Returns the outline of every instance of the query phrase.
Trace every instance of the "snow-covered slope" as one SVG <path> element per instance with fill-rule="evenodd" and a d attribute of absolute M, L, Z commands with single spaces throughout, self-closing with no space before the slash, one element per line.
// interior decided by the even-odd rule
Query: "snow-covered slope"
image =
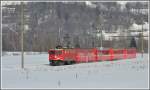
<path fill-rule="evenodd" d="M 25 55 L 25 69 L 23 70 L 21 69 L 20 60 L 21 56 L 3 56 L 2 59 L 2 88 L 148 88 L 148 54 L 144 54 L 144 58 L 142 58 L 140 54 L 138 54 L 136 59 L 132 59 L 113 61 L 98 62 L 88 63 L 84 63 L 71 65 L 59 66 L 49 66 L 48 63 L 48 55 L 46 54 L 40 54 L 38 55 Z"/>

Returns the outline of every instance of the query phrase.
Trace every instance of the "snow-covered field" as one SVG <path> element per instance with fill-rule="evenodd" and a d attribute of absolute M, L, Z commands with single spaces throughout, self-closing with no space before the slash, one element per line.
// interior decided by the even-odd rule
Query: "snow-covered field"
<path fill-rule="evenodd" d="M 20 55 L 14 56 L 9 56 L 7 55 L 2 57 L 2 88 L 148 88 L 148 62 L 149 64 L 148 58 L 148 54 L 144 54 L 144 58 L 142 58 L 140 54 L 137 54 L 137 58 L 135 59 L 120 60 L 114 61 L 95 62 L 91 63 L 84 63 L 71 65 L 59 66 L 49 66 L 48 63 L 48 54 L 38 54 L 34 55 L 25 55 L 25 68 L 23 71 L 21 68 L 21 57 Z"/>

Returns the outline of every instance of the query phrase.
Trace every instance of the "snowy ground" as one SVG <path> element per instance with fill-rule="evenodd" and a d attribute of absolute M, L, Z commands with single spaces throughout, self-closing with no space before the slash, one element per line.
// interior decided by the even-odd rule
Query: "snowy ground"
<path fill-rule="evenodd" d="M 113 61 L 98 62 L 88 63 L 84 63 L 71 65 L 59 66 L 49 66 L 48 63 L 48 54 L 40 54 L 38 55 L 25 55 L 25 68 L 23 71 L 20 67 L 21 59 L 20 61 L 21 56 L 20 55 L 14 56 L 3 56 L 2 59 L 2 88 L 148 88 L 148 54 L 144 54 L 144 58 L 141 58 L 141 55 L 138 54 L 136 59 L 132 59 Z"/>

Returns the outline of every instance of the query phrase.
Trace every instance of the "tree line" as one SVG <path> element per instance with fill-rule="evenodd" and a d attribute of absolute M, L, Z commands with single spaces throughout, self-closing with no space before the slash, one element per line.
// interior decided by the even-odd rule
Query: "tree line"
<path fill-rule="evenodd" d="M 148 4 L 145 2 L 130 2 L 126 3 L 124 7 L 120 4 L 116 2 L 92 2 L 93 7 L 92 7 L 88 5 L 84 2 L 67 2 L 69 3 L 61 2 L 29 2 L 24 4 L 24 29 L 25 27 L 24 36 L 24 47 L 25 51 L 46 51 L 51 48 L 55 48 L 57 45 L 61 45 L 67 47 L 74 47 L 87 48 L 98 47 L 100 44 L 99 37 L 98 39 L 94 32 L 99 29 L 109 33 L 114 32 L 119 29 L 121 32 L 128 30 L 130 26 L 134 23 L 141 25 L 145 22 L 148 22 L 148 12 L 146 13 L 141 13 L 141 9 L 148 9 Z M 3 51 L 19 51 L 20 49 L 20 39 L 21 35 L 20 20 L 20 12 L 21 14 L 20 4 L 15 4 L 17 5 L 4 5 L 2 8 L 2 27 L 3 31 L 2 32 L 3 36 L 2 39 Z M 120 45 L 122 40 L 120 38 L 120 41 L 118 41 L 114 44 L 110 42 L 114 42 L 112 41 L 107 41 L 103 40 L 104 42 L 104 46 L 109 47 L 125 47 L 125 44 Z M 133 41 L 130 37 L 128 41 L 126 38 L 127 42 Z M 138 44 L 140 48 L 139 41 L 136 43 Z M 128 43 L 126 47 L 130 46 Z M 145 43 L 147 42 L 145 39 Z M 110 43 L 109 45 L 107 44 Z"/>

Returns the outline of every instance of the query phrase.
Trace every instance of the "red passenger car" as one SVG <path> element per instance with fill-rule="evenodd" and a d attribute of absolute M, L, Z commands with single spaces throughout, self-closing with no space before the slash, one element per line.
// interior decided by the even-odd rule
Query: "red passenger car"
<path fill-rule="evenodd" d="M 134 49 L 112 49 L 112 48 L 105 50 L 98 50 L 97 48 L 85 49 L 80 49 L 75 48 L 71 49 L 51 49 L 48 51 L 49 55 L 49 61 L 51 65 L 58 65 L 71 64 L 75 63 L 90 62 L 100 61 L 111 60 L 122 59 L 131 58 L 135 58 L 136 56 L 136 49 L 132 48 Z"/>

